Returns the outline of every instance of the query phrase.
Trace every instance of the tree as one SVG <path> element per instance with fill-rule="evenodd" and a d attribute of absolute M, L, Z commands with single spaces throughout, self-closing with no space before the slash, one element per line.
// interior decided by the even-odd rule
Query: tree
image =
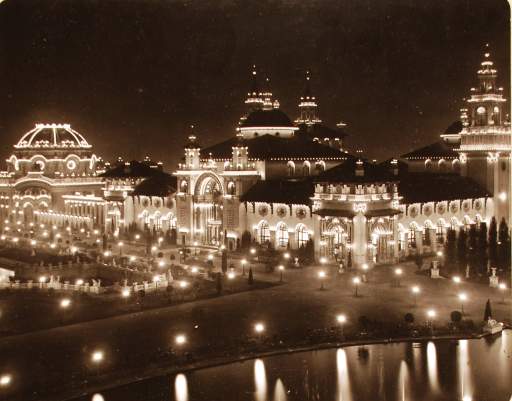
<path fill-rule="evenodd" d="M 250 267 L 248 275 L 248 283 L 249 285 L 253 285 L 254 284 L 254 280 L 253 275 L 252 267 Z"/>
<path fill-rule="evenodd" d="M 477 247 L 477 239 L 478 235 L 475 224 L 471 224 L 469 231 L 468 241 L 470 249 L 473 251 L 475 251 Z"/>
<path fill-rule="evenodd" d="M 446 262 L 451 263 L 455 262 L 456 248 L 456 232 L 454 229 L 450 228 L 447 231 L 447 238 L 445 247 L 446 249 Z"/>
<path fill-rule="evenodd" d="M 226 273 L 228 268 L 228 264 L 227 251 L 224 249 L 221 254 L 221 269 L 224 274 Z"/>
<path fill-rule="evenodd" d="M 505 243 L 509 241 L 510 240 L 508 226 L 504 218 L 502 218 L 499 225 L 498 236 L 498 241 L 501 243 Z"/>
<path fill-rule="evenodd" d="M 419 271 L 422 268 L 423 264 L 423 257 L 420 253 L 416 253 L 414 257 L 414 260 L 416 265 Z"/>
<path fill-rule="evenodd" d="M 498 250 L 499 268 L 506 268 L 510 266 L 510 239 L 508 225 L 503 217 L 499 224 L 498 237 Z"/>
<path fill-rule="evenodd" d="M 456 324 L 460 323 L 462 319 L 462 315 L 461 312 L 457 311 L 452 311 L 450 315 L 450 320 L 451 318 L 452 323 Z"/>
<path fill-rule="evenodd" d="M 457 253 L 460 264 L 465 265 L 465 264 L 467 257 L 467 234 L 465 230 L 461 228 L 459 232 L 459 235 L 457 241 Z"/>
<path fill-rule="evenodd" d="M 414 315 L 411 313 L 406 313 L 404 316 L 404 320 L 408 325 L 412 325 L 414 322 Z"/>
<path fill-rule="evenodd" d="M 492 318 L 492 313 L 490 299 L 488 299 L 485 306 L 484 316 L 483 320 L 486 322 L 490 319 Z"/>

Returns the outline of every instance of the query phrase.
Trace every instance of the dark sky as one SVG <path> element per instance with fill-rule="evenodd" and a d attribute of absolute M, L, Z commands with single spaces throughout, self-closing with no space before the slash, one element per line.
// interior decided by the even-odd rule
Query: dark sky
<path fill-rule="evenodd" d="M 499 81 L 509 96 L 509 9 L 506 0 L 338 0 L 334 1 L 276 0 L 146 1 L 70 0 L 64 1 L 6 0 L 0 3 L 0 151 L 2 158 L 7 157 L 13 143 L 36 122 L 68 122 L 94 145 L 96 153 L 108 159 L 121 155 L 128 159 L 149 156 L 165 162 L 169 170 L 181 156 L 189 124 L 195 123 L 202 145 L 208 145 L 233 135 L 238 119 L 244 110 L 243 100 L 249 86 L 249 68 L 254 63 L 271 76 L 273 92 L 292 119 L 297 115 L 297 100 L 302 90 L 304 69 L 311 68 L 313 75 L 313 88 L 319 101 L 321 118 L 330 125 L 342 120 L 348 123 L 350 147 L 363 146 L 370 156 L 381 159 L 433 141 L 458 116 L 461 100 L 475 83 L 477 70 L 486 41 L 491 44 L 493 58 L 501 75 Z"/>

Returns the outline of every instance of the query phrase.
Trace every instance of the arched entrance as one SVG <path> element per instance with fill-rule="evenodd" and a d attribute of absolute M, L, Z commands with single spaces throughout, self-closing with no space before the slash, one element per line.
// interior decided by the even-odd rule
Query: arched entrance
<path fill-rule="evenodd" d="M 220 180 L 217 176 L 212 173 L 205 173 L 199 177 L 196 184 L 194 194 L 194 226 L 196 239 L 205 244 L 218 246 L 224 241 L 223 223 L 223 213 L 222 215 L 224 189 Z"/>
<path fill-rule="evenodd" d="M 389 263 L 393 262 L 394 256 L 394 245 L 392 225 L 390 220 L 388 219 L 379 218 L 371 224 L 371 236 L 370 240 L 372 246 L 370 247 L 371 257 L 375 263 Z"/>

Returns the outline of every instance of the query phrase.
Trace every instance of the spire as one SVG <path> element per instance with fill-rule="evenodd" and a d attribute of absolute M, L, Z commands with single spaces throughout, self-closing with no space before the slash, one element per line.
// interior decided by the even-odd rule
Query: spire
<path fill-rule="evenodd" d="M 503 88 L 496 86 L 497 72 L 491 59 L 491 53 L 489 44 L 487 43 L 484 48 L 483 59 L 477 72 L 478 82 L 478 87 L 471 89 L 471 95 L 466 101 L 468 106 L 463 111 L 465 115 L 461 119 L 464 127 L 478 127 L 475 129 L 481 129 L 481 127 L 495 127 L 502 126 L 505 121 L 503 108 L 506 100 L 503 96 Z"/>
<path fill-rule="evenodd" d="M 266 76 L 262 93 L 263 101 L 263 109 L 268 110 L 272 109 L 272 99 L 273 95 L 271 90 L 270 87 L 270 77 Z"/>
<path fill-rule="evenodd" d="M 314 125 L 321 122 L 317 115 L 317 110 L 318 106 L 316 102 L 316 97 L 312 94 L 311 85 L 311 72 L 307 69 L 305 76 L 305 82 L 304 87 L 303 94 L 300 98 L 299 107 L 300 116 L 294 121 L 298 124 Z"/>
<path fill-rule="evenodd" d="M 193 124 L 189 126 L 191 127 L 190 128 L 187 142 L 185 146 L 186 149 L 200 149 L 200 146 L 198 142 L 197 137 L 195 133 L 194 125 Z"/>
<path fill-rule="evenodd" d="M 260 88 L 257 73 L 256 67 L 257 66 L 253 65 L 251 75 L 252 79 L 250 89 L 248 93 L 246 98 L 245 103 L 249 108 L 249 112 L 259 109 L 263 106 L 263 95 Z"/>

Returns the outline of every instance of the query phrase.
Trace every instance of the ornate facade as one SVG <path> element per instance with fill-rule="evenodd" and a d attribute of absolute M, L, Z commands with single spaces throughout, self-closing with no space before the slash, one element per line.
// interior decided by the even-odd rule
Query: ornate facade
<path fill-rule="evenodd" d="M 496 86 L 497 73 L 487 51 L 478 75 L 479 85 L 473 89 L 459 121 L 447 128 L 440 141 L 379 164 L 369 162 L 345 151 L 345 124 L 339 122 L 334 129 L 324 125 L 318 115 L 318 102 L 311 88 L 311 75 L 307 73 L 304 91 L 299 101 L 295 123 L 283 112 L 269 87 L 260 90 L 256 69 L 252 73 L 252 85 L 245 101 L 247 109 L 232 137 L 210 147 L 202 147 L 193 129 L 184 148 L 184 158 L 172 176 L 163 172 L 161 165 L 148 160 L 126 163 L 122 161 L 105 172 L 99 170 L 99 161 L 84 138 L 68 125 L 38 125 L 21 139 L 8 161 L 9 167 L 0 180 L 2 219 L 23 219 L 65 224 L 83 224 L 113 233 L 126 226 L 163 232 L 173 230 L 181 243 L 215 247 L 225 244 L 230 249 L 237 249 L 244 233 L 259 243 L 270 244 L 278 250 L 297 249 L 313 242 L 316 257 L 346 263 L 391 263 L 412 254 L 434 252 L 445 241 L 448 228 L 468 228 L 493 218 L 509 220 L 511 132 L 501 88 Z"/>

